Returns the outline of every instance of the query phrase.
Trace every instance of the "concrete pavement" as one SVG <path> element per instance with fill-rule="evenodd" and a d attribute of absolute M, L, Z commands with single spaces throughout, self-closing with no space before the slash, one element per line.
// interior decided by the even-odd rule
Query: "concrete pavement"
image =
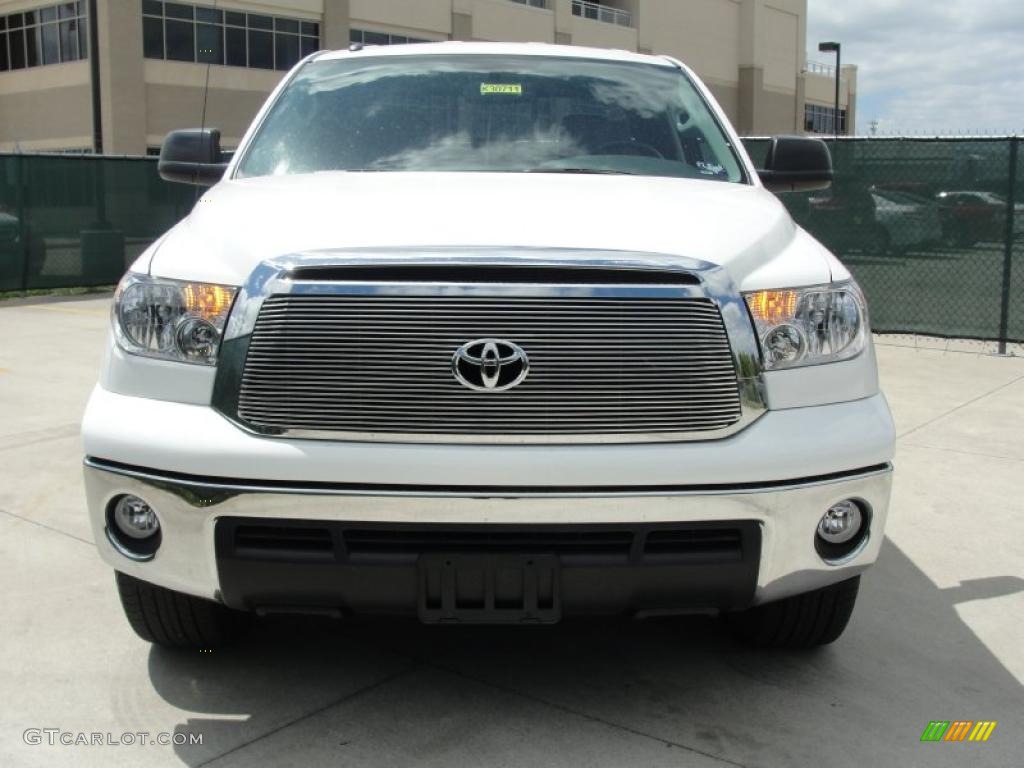
<path fill-rule="evenodd" d="M 893 513 L 880 562 L 864 579 L 858 606 L 846 635 L 831 647 L 813 653 L 753 652 L 735 645 L 712 618 L 642 622 L 586 622 L 543 628 L 425 628 L 414 623 L 276 618 L 260 622 L 239 647 L 211 654 L 182 654 L 153 649 L 135 637 L 122 617 L 110 571 L 94 552 L 84 507 L 77 424 L 99 365 L 110 299 L 0 303 L 0 695 L 0 765 L 177 765 L 684 766 L 1020 766 L 1024 730 L 1024 359 L 979 354 L 977 343 L 933 343 L 930 350 L 903 339 L 879 339 L 879 361 L 900 434 Z M 25 730 L 47 728 L 90 733 L 202 734 L 202 744 L 72 746 L 25 743 Z M 999 722 L 988 744 L 921 744 L 919 738 L 930 720 L 982 720 Z"/>

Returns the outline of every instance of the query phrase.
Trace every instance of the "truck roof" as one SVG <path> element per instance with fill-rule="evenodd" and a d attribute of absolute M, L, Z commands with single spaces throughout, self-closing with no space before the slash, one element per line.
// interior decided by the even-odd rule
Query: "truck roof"
<path fill-rule="evenodd" d="M 541 43 L 502 43 L 480 42 L 444 41 L 384 46 L 366 46 L 361 48 L 324 51 L 314 55 L 312 60 L 321 61 L 352 57 L 372 56 L 451 55 L 455 54 L 468 55 L 537 56 L 643 63 L 671 67 L 677 66 L 672 60 L 663 56 L 640 54 L 624 50 Z"/>

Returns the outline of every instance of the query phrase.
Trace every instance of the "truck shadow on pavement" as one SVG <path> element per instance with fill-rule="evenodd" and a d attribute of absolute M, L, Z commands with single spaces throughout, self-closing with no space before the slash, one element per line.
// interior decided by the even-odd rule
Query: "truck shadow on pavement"
<path fill-rule="evenodd" d="M 149 674 L 156 691 L 170 704 L 198 714 L 165 730 L 204 736 L 202 744 L 176 746 L 176 755 L 187 765 L 281 764 L 426 765 L 552 764 L 821 765 L 1009 765 L 1019 758 L 1024 717 L 1024 687 L 958 616 L 958 603 L 1010 595 L 1024 589 L 1024 579 L 1014 576 L 975 580 L 941 590 L 887 539 L 878 564 L 863 579 L 859 602 L 847 632 L 833 646 L 808 652 L 764 652 L 739 647 L 714 618 L 569 622 L 551 627 L 426 627 L 412 621 L 336 621 L 282 617 L 259 621 L 241 643 L 230 650 L 183 654 L 152 649 L 149 658 Z M 930 720 L 995 720 L 1000 723 L 987 744 L 921 744 L 920 736 Z"/>

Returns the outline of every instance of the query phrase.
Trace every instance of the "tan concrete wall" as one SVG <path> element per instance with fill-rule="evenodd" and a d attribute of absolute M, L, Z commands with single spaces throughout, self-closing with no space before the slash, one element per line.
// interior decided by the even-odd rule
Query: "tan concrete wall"
<path fill-rule="evenodd" d="M 0 15 L 4 15 L 21 11 L 34 9 L 48 4 L 39 0 L 0 0 Z"/>
<path fill-rule="evenodd" d="M 324 13 L 325 5 L 339 1 L 337 0 L 280 0 L 276 2 L 265 2 L 259 0 L 207 0 L 181 0 L 211 7 L 215 4 L 217 8 L 233 10 L 243 10 L 258 13 L 263 13 L 315 20 Z"/>
<path fill-rule="evenodd" d="M 570 27 L 568 32 L 574 45 L 635 51 L 638 49 L 638 29 L 610 24 L 571 15 Z"/>
<path fill-rule="evenodd" d="M 338 49 L 347 47 L 350 43 L 350 0 L 324 0 L 323 7 L 323 15 L 321 23 L 321 45 L 328 49 Z"/>
<path fill-rule="evenodd" d="M 130 0 L 100 0 L 98 7 L 100 62 L 100 84 L 103 148 L 104 153 L 139 155 L 146 153 L 145 134 L 146 117 L 145 86 L 142 69 L 142 23 L 141 4 Z"/>
<path fill-rule="evenodd" d="M 150 146 L 159 146 L 168 132 L 176 129 L 200 127 L 203 90 L 186 86 L 160 85 L 148 85 L 147 90 L 147 123 L 144 143 Z M 235 148 L 267 96 L 262 93 L 210 88 L 205 125 L 209 128 L 220 128 L 222 137 L 222 147 Z"/>
<path fill-rule="evenodd" d="M 743 135 L 755 135 L 755 116 L 760 107 L 760 98 L 763 92 L 763 70 L 758 67 L 742 67 L 739 71 L 739 80 L 737 88 L 737 109 L 736 116 L 733 121 L 737 132 Z"/>
<path fill-rule="evenodd" d="M 472 7 L 472 37 L 476 40 L 523 42 L 554 42 L 554 15 L 551 10 L 534 8 L 502 0 L 475 0 Z"/>
<path fill-rule="evenodd" d="M 88 62 L 80 61 L 33 68 L 0 74 L 0 151 L 12 151 L 17 147 L 24 150 L 66 148 L 88 149 L 92 147 L 91 97 Z"/>
<path fill-rule="evenodd" d="M 358 22 L 368 22 L 388 26 L 397 26 L 409 31 L 430 31 L 436 34 L 448 35 L 451 31 L 452 0 L 349 0 L 352 26 L 359 28 L 363 26 Z"/>
<path fill-rule="evenodd" d="M 766 88 L 781 89 L 791 93 L 795 92 L 796 77 L 805 64 L 799 53 L 801 47 L 798 40 L 799 20 L 796 14 L 766 6 L 762 19 L 762 25 L 759 31 L 760 44 L 764 71 L 764 84 Z"/>
<path fill-rule="evenodd" d="M 736 124 L 738 117 L 738 86 L 718 85 L 708 82 L 708 86 L 716 100 L 722 108 L 731 123 Z"/>
<path fill-rule="evenodd" d="M 146 116 L 144 143 L 150 146 L 158 146 L 167 132 L 175 129 L 197 127 L 201 124 L 207 67 L 202 64 L 153 60 L 144 60 L 144 71 L 146 86 L 145 106 Z M 285 73 L 273 71 L 226 67 L 210 67 L 209 94 L 206 100 L 206 126 L 220 128 L 222 135 L 222 142 L 227 148 L 236 146 L 261 105 Z"/>
<path fill-rule="evenodd" d="M 49 89 L 45 100 L 40 100 L 35 92 L 8 93 L 0 96 L 3 112 L 0 122 L 0 151 L 59 149 L 92 149 L 91 92 L 88 86 L 72 86 Z"/>
<path fill-rule="evenodd" d="M 759 68 L 745 68 L 740 70 L 740 78 L 737 90 L 736 116 L 733 122 L 738 133 L 747 136 L 759 136 L 781 133 L 792 133 L 799 129 L 796 119 L 799 96 L 797 89 L 789 92 L 765 87 L 763 81 L 764 71 Z"/>
<path fill-rule="evenodd" d="M 452 27 L 451 40 L 466 41 L 473 39 L 473 18 L 471 14 L 460 12 L 452 12 Z"/>
<path fill-rule="evenodd" d="M 644 0 L 638 4 L 635 18 L 638 25 L 638 47 L 676 57 L 687 63 L 708 83 L 735 87 L 738 80 L 739 36 L 739 3 L 732 0 Z"/>
<path fill-rule="evenodd" d="M 857 85 L 857 77 L 858 71 L 856 65 L 852 65 L 848 67 L 843 67 L 843 71 L 846 79 L 847 99 L 848 102 L 847 107 L 848 112 L 847 121 L 847 133 L 851 135 L 856 132 Z"/>
<path fill-rule="evenodd" d="M 833 77 L 808 71 L 805 76 L 806 86 L 806 101 L 832 107 L 835 100 L 835 81 Z M 840 83 L 840 101 L 841 107 L 845 107 L 849 104 L 850 88 L 850 70 L 844 66 L 843 73 Z"/>
<path fill-rule="evenodd" d="M 783 133 L 792 133 L 797 127 L 795 123 L 797 96 L 795 91 L 786 93 L 765 89 L 759 97 L 757 111 L 755 115 L 752 135 L 763 135 Z"/>

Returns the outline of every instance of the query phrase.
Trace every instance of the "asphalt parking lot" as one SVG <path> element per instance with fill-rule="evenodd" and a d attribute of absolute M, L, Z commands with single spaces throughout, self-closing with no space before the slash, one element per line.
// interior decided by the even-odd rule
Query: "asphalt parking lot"
<path fill-rule="evenodd" d="M 110 571 L 93 549 L 81 481 L 78 421 L 96 376 L 108 320 L 108 297 L 0 304 L 0 696 L 0 765 L 120 765 L 597 766 L 1020 766 L 1024 745 L 1024 357 L 996 357 L 976 343 L 929 342 L 887 337 L 879 339 L 880 372 L 900 433 L 893 510 L 880 562 L 866 575 L 851 626 L 835 645 L 811 653 L 751 652 L 735 645 L 712 618 L 567 624 L 546 628 L 426 628 L 413 623 L 279 619 L 261 621 L 241 644 L 226 652 L 181 654 L 151 648 L 133 635 L 122 617 Z M 998 725 L 987 743 L 920 743 L 921 733 L 931 720 L 996 720 Z M 148 732 L 141 745 L 72 745 L 26 744 L 26 729 L 111 734 Z M 202 734 L 202 744 L 149 745 L 161 733 Z"/>

